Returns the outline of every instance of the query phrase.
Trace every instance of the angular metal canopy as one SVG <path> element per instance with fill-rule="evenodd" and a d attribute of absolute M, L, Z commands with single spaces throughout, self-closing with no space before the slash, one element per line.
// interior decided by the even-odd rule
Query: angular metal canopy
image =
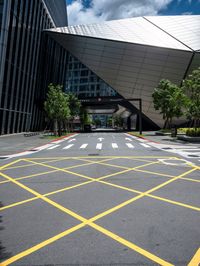
<path fill-rule="evenodd" d="M 168 79 L 179 85 L 186 76 L 193 69 L 200 65 L 200 54 L 198 51 L 200 47 L 200 16 L 191 16 L 181 16 L 143 17 L 104 22 L 99 24 L 83 25 L 72 26 L 48 30 L 47 33 L 84 64 L 116 91 L 125 98 L 142 98 L 143 114 L 159 126 L 163 126 L 163 120 L 161 115 L 154 108 L 152 98 L 152 92 L 162 78 Z M 137 103 L 131 102 L 137 108 Z"/>

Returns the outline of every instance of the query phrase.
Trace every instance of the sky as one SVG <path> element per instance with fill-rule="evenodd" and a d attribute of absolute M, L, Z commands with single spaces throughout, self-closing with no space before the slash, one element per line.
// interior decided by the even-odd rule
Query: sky
<path fill-rule="evenodd" d="M 68 15 L 68 19 L 69 25 L 88 24 L 93 23 L 97 23 L 110 20 L 120 19 L 133 17 L 153 15 L 185 15 L 194 14 L 192 15 L 200 14 L 200 0 L 66 0 L 67 4 Z"/>

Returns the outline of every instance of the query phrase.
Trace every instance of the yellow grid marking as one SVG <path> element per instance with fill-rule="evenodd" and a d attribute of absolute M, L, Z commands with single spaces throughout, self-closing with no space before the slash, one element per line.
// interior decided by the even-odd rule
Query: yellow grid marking
<path fill-rule="evenodd" d="M 188 266 L 199 266 L 200 264 L 200 247 L 195 254 L 192 259 L 189 263 Z"/>
<path fill-rule="evenodd" d="M 17 159 L 19 160 L 16 160 L 7 164 L 6 164 L 2 166 L 0 166 L 0 171 L 10 166 L 11 165 L 15 164 L 23 160 L 21 159 Z"/>
<path fill-rule="evenodd" d="M 36 191 L 24 185 L 12 178 L 4 174 L 2 174 L 3 176 L 17 185 L 27 191 L 35 195 L 44 201 L 64 212 L 83 223 L 83 225 L 76 226 L 69 229 L 68 230 L 70 233 L 75 231 L 86 225 L 88 225 L 101 232 L 113 239 L 146 257 L 151 260 L 162 265 L 171 266 L 173 265 L 151 253 L 130 242 L 102 227 L 93 223 L 91 219 L 89 220 L 83 217 L 67 208 L 66 208 L 59 204 L 48 198 L 47 198 Z M 8 265 L 33 252 L 57 240 L 60 234 L 54 236 L 52 241 L 52 238 L 41 243 L 18 254 L 3 262 L 3 265 Z M 66 231 L 64 231 L 61 237 L 63 237 L 66 233 Z"/>
<path fill-rule="evenodd" d="M 80 186 L 87 185 L 88 183 L 97 182 L 105 184 L 111 186 L 121 189 L 125 190 L 139 194 L 141 194 L 145 193 L 138 190 L 135 190 L 127 187 L 114 184 L 110 182 L 106 182 L 101 180 L 109 177 L 113 175 L 115 176 L 117 174 L 110 174 L 110 175 L 97 178 L 83 177 L 90 180 L 92 181 L 89 181 L 85 182 L 69 187 L 68 187 L 51 192 L 42 195 L 47 196 L 66 191 L 70 189 L 76 188 Z M 175 201 L 165 198 L 148 194 L 145 196 L 149 197 L 154 198 L 158 200 L 164 201 L 169 203 L 198 211 L 200 210 L 200 208 L 198 207 L 187 204 L 185 204 L 181 202 Z M 23 204 L 27 202 L 28 202 L 39 199 L 37 198 L 39 197 L 35 197 L 30 199 L 14 203 L 0 208 L 0 211 Z M 156 163 L 158 162 L 154 162 L 147 164 L 138 166 L 132 169 L 135 170 L 139 168 L 144 167 L 150 164 Z M 93 161 L 94 165 L 96 162 Z M 104 161 L 106 160 L 102 160 L 102 162 Z M 182 177 L 179 178 L 182 179 Z M 150 172 L 153 173 L 155 172 Z"/>
<path fill-rule="evenodd" d="M 4 171 L 12 169 L 15 169 L 28 167 L 34 165 L 32 164 L 24 164 L 26 165 L 13 166 L 6 168 Z M 65 159 L 60 159 L 56 158 L 58 159 L 49 160 L 45 161 L 47 160 L 43 161 L 47 163 L 52 162 L 61 161 Z"/>
<path fill-rule="evenodd" d="M 5 261 L 3 265 L 8 265 L 13 262 L 49 244 L 64 236 L 66 234 L 66 235 L 86 225 L 86 224 L 103 233 L 111 238 L 141 254 L 155 262 L 161 265 L 173 265 L 163 260 L 151 253 L 124 239 L 119 236 L 100 226 L 92 222 L 103 217 L 123 207 L 140 198 L 147 196 L 155 196 L 147 194 L 157 190 L 178 179 L 183 177 L 196 170 L 200 167 L 194 167 L 194 168 L 159 185 L 145 192 L 141 193 L 141 194 L 110 209 L 88 220 L 83 217 L 47 198 L 39 193 L 24 185 L 12 178 L 4 174 L 1 175 L 19 186 L 35 195 L 39 198 L 43 200 L 57 208 L 62 211 L 83 222 L 81 224 L 71 228 L 58 235 L 54 236 L 51 240 L 49 239 L 25 251 L 20 253 Z M 13 162 L 2 167 L 4 168 L 15 163 L 17 163 Z M 102 179 L 108 176 L 104 176 L 98 179 Z M 85 177 L 88 179 L 92 179 L 93 178 Z M 39 247 L 35 250 L 36 246 Z M 93 182 L 92 180 L 87 182 Z M 94 179 L 95 182 L 97 179 Z M 59 236 L 62 235 L 63 233 L 63 236 Z M 196 254 L 195 257 L 196 259 Z"/>
<path fill-rule="evenodd" d="M 30 178 L 39 176 L 44 175 L 51 173 L 53 173 L 63 170 L 71 169 L 89 165 L 95 164 L 97 162 L 89 162 L 91 163 L 87 163 L 71 166 L 64 168 L 59 168 L 54 170 L 42 172 L 26 176 L 17 178 L 14 179 L 16 180 L 21 180 Z M 2 184 L 12 182 L 8 180 L 3 180 L 5 181 L 0 181 L 0 185 Z M 36 166 L 36 163 L 35 162 L 29 165 Z M 104 159 L 106 160 L 102 160 L 104 161 L 111 160 L 109 159 Z M 47 168 L 50 166 L 48 165 L 44 166 Z"/>

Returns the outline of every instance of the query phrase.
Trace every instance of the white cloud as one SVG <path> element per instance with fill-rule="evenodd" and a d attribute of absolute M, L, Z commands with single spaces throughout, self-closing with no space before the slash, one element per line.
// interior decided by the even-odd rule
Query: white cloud
<path fill-rule="evenodd" d="M 174 0 L 91 0 L 91 4 L 89 8 L 85 8 L 83 4 L 83 0 L 74 0 L 68 7 L 68 13 L 69 25 L 83 24 L 94 23 L 103 21 L 108 20 L 118 19 L 131 17 L 151 15 L 157 15 L 159 11 L 165 9 L 169 3 Z"/>

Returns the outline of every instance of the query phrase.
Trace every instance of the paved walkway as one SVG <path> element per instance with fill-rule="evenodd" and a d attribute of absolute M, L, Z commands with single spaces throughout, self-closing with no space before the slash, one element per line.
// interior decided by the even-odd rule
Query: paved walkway
<path fill-rule="evenodd" d="M 6 135 L 0 136 L 0 155 L 8 155 L 16 153 L 21 152 L 35 148 L 35 147 L 49 143 L 51 140 L 47 138 L 43 138 L 43 134 L 39 134 L 34 136 L 26 137 L 25 138 L 24 133 L 20 133 L 18 134 Z"/>

